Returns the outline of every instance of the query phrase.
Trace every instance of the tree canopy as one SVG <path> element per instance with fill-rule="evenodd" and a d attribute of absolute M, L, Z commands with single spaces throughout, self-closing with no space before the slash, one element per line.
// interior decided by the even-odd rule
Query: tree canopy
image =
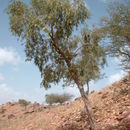
<path fill-rule="evenodd" d="M 108 39 L 106 45 L 108 47 L 108 51 L 111 56 L 116 56 L 120 58 L 121 60 L 121 64 L 122 68 L 130 74 L 130 5 L 130 1 L 127 1 L 127 0 L 123 2 L 112 2 L 108 7 L 108 15 L 107 17 L 103 17 L 101 23 L 102 21 L 101 31 L 104 37 Z"/>
<path fill-rule="evenodd" d="M 68 0 L 64 1 L 65 0 L 31 0 L 30 6 L 18 0 L 10 4 L 8 8 L 8 13 L 10 17 L 10 24 L 11 30 L 14 35 L 19 37 L 25 40 L 25 50 L 28 61 L 33 60 L 38 67 L 41 73 L 43 80 L 41 84 L 46 88 L 51 87 L 51 83 L 58 83 L 62 79 L 67 82 L 73 82 L 73 77 L 72 77 L 68 68 L 70 67 L 75 69 L 78 76 L 85 83 L 85 79 L 91 80 L 98 76 L 99 72 L 100 65 L 104 66 L 104 59 L 103 52 L 99 44 L 98 45 L 99 40 L 99 36 L 95 32 L 91 32 L 91 43 L 87 43 L 85 40 L 86 33 L 90 33 L 90 31 L 84 29 L 81 37 L 74 35 L 74 33 L 78 28 L 80 26 L 85 23 L 89 16 L 89 12 L 87 9 L 83 0 L 71 0 L 73 1 Z M 82 73 L 84 70 L 84 74 Z"/>
<path fill-rule="evenodd" d="M 10 18 L 10 24 L 11 32 L 16 36 L 17 36 L 23 40 L 25 44 L 25 49 L 27 60 L 29 61 L 33 60 L 35 64 L 40 69 L 41 75 L 43 79 L 41 85 L 47 88 L 51 87 L 52 83 L 57 84 L 62 80 L 66 83 L 72 84 L 76 84 L 79 90 L 84 102 L 86 110 L 89 116 L 90 125 L 93 130 L 97 130 L 89 102 L 88 98 L 84 91 L 84 84 L 88 83 L 89 81 L 94 80 L 100 77 L 100 69 L 104 66 L 105 62 L 105 58 L 104 51 L 100 43 L 100 36 L 95 29 L 91 31 L 92 30 L 85 29 L 86 22 L 89 17 L 89 12 L 87 8 L 84 0 L 31 0 L 29 5 L 19 0 L 14 0 L 9 6 L 7 10 Z M 81 26 L 83 29 L 81 32 Z"/>

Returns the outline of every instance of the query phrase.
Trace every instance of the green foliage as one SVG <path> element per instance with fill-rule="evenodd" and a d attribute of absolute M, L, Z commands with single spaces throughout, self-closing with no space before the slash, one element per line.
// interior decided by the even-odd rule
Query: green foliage
<path fill-rule="evenodd" d="M 58 84 L 62 78 L 67 84 L 76 83 L 76 75 L 80 79 L 83 84 L 91 80 L 95 80 L 100 74 L 100 68 L 104 66 L 105 60 L 103 50 L 99 43 L 100 36 L 94 31 L 86 30 L 81 35 L 75 36 L 73 32 L 78 30 L 79 25 L 84 26 L 86 21 L 89 17 L 89 13 L 85 5 L 84 0 L 31 0 L 30 6 L 18 0 L 11 3 L 7 10 L 10 17 L 10 22 L 11 32 L 15 35 L 21 38 L 26 41 L 25 44 L 25 48 L 26 56 L 28 61 L 33 60 L 38 67 L 41 73 L 43 80 L 41 85 L 48 89 L 51 85 L 53 83 Z M 84 39 L 85 37 L 85 33 L 91 33 L 90 39 L 91 37 L 91 44 L 87 43 Z"/>
<path fill-rule="evenodd" d="M 108 12 L 108 17 L 103 17 L 102 20 L 102 25 L 101 30 L 100 30 L 104 37 L 108 39 L 107 42 L 106 46 L 108 47 L 108 53 L 112 56 L 116 56 L 121 58 L 121 64 L 123 69 L 129 73 L 130 73 L 130 5 L 130 1 L 125 0 L 127 1 L 122 2 L 124 3 L 113 2 L 109 5 Z M 108 42 L 109 40 L 109 44 Z"/>
<path fill-rule="evenodd" d="M 25 110 L 26 108 L 30 103 L 30 102 L 23 99 L 19 99 L 18 103 L 23 107 L 25 107 Z"/>
<path fill-rule="evenodd" d="M 69 0 L 41 0 L 35 1 L 37 0 L 31 0 L 31 2 L 30 6 L 27 5 L 20 1 L 15 1 L 11 3 L 7 10 L 8 13 L 10 17 L 10 22 L 11 32 L 24 40 L 26 40 L 25 49 L 27 60 L 34 60 L 34 62 L 38 67 L 40 71 L 43 78 L 43 80 L 42 85 L 46 88 L 50 87 L 52 82 L 53 83 L 57 83 L 59 82 L 61 78 L 66 78 L 66 76 L 69 76 L 66 64 L 63 58 L 60 54 L 58 54 L 54 47 L 51 43 L 52 41 L 52 37 L 58 47 L 62 49 L 66 55 L 66 57 L 70 57 L 70 55 L 73 52 L 69 53 L 67 48 L 70 48 L 70 51 L 76 47 L 78 43 L 76 39 L 77 38 L 71 38 L 72 33 L 75 27 L 78 27 L 78 25 L 83 23 L 89 16 L 88 10 L 85 6 L 84 2 L 81 0 L 80 1 L 74 0 L 73 1 Z"/>
<path fill-rule="evenodd" d="M 55 103 L 60 103 L 61 104 L 65 102 L 70 100 L 72 97 L 72 95 L 66 93 L 62 94 L 58 95 L 60 94 L 50 94 L 46 95 L 46 102 L 51 105 Z"/>
<path fill-rule="evenodd" d="M 47 88 L 51 87 L 52 83 L 55 84 L 59 83 L 61 80 L 64 81 L 65 85 L 76 84 L 80 91 L 82 97 L 85 104 L 85 107 L 88 112 L 89 119 L 92 130 L 97 128 L 95 124 L 89 104 L 86 104 L 89 100 L 85 94 L 83 85 L 87 83 L 92 80 L 99 78 L 100 72 L 100 68 L 104 66 L 105 62 L 104 52 L 103 49 L 99 43 L 100 35 L 94 31 L 90 31 L 91 36 L 89 37 L 90 41 L 85 34 L 89 32 L 87 29 L 83 34 L 76 36 L 73 34 L 79 34 L 80 30 L 79 26 L 80 27 L 84 27 L 86 22 L 89 17 L 89 13 L 84 0 L 31 0 L 30 6 L 18 0 L 14 0 L 10 5 L 7 10 L 8 14 L 10 18 L 10 22 L 11 32 L 23 40 L 25 44 L 25 49 L 27 60 L 29 61 L 33 60 L 35 64 L 39 69 L 41 73 L 41 77 L 43 78 L 41 85 Z M 63 101 L 58 100 L 61 104 Z M 78 30 L 78 33 L 75 32 Z"/>
<path fill-rule="evenodd" d="M 79 70 L 78 68 L 79 72 L 78 70 L 79 76 L 81 81 L 85 84 L 87 83 L 88 84 L 91 80 L 95 80 L 103 77 L 102 76 L 100 73 L 100 69 L 102 69 L 103 68 L 105 63 L 106 63 L 105 54 L 104 49 L 103 51 L 103 47 L 100 47 L 102 46 L 97 43 L 99 42 L 101 37 L 100 36 L 96 31 L 96 29 L 93 29 L 93 31 L 87 29 L 83 29 L 82 32 L 81 42 L 83 46 L 81 50 L 81 56 L 78 62 L 78 66 Z"/>

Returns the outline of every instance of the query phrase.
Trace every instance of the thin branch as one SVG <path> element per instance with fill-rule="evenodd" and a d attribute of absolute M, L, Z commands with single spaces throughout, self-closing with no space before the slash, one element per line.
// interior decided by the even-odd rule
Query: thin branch
<path fill-rule="evenodd" d="M 66 56 L 62 50 L 56 45 L 54 37 L 49 33 L 50 39 L 51 37 L 51 42 L 55 49 L 58 53 L 59 54 L 61 55 L 61 58 L 62 56 L 65 61 L 68 67 L 68 69 L 70 73 L 70 74 L 72 77 L 75 83 L 79 86 L 79 84 L 81 84 L 77 76 L 77 75 L 76 71 L 72 68 L 70 59 L 66 57 Z"/>
<path fill-rule="evenodd" d="M 84 44 L 78 48 L 76 48 L 78 49 L 74 52 L 73 57 L 77 56 L 77 53 L 82 47 L 87 46 L 88 46 L 88 44 Z"/>
<path fill-rule="evenodd" d="M 117 50 L 120 52 L 118 53 L 122 53 L 120 54 L 127 56 L 130 60 L 130 54 L 120 50 L 121 49 Z"/>

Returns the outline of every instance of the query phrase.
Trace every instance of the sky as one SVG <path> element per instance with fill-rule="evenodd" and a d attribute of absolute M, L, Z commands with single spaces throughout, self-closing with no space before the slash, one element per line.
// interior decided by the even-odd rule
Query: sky
<path fill-rule="evenodd" d="M 34 64 L 33 62 L 25 62 L 26 56 L 25 58 L 24 47 L 21 41 L 17 41 L 19 40 L 11 34 L 9 26 L 9 20 L 8 16 L 5 12 L 5 9 L 8 5 L 9 0 L 0 0 L 0 104 L 7 103 L 5 102 L 12 101 L 16 101 L 19 99 L 25 99 L 34 102 L 44 103 L 45 101 L 45 95 L 51 93 L 62 93 L 66 92 L 72 94 L 76 97 L 80 96 L 78 89 L 76 87 L 70 88 L 71 87 L 62 88 L 59 83 L 59 85 L 53 85 L 51 89 L 47 90 L 44 90 L 46 89 L 40 87 L 40 84 L 42 80 L 41 77 L 40 73 L 38 69 Z M 124 74 L 124 73 L 119 67 L 119 60 L 116 58 L 107 58 L 108 65 L 101 72 L 105 73 L 105 78 L 95 82 L 91 82 L 90 90 L 99 90 L 104 87 L 113 82 L 120 79 Z M 87 6 L 90 11 L 91 15 L 91 19 L 89 20 L 88 21 L 88 25 L 91 26 L 94 24 L 98 24 L 99 22 L 100 17 L 103 16 L 107 15 L 107 5 L 111 0 L 86 0 L 86 2 Z M 29 2 L 29 0 L 24 0 L 25 2 Z M 120 1 L 118 0 L 112 0 L 115 1 Z"/>

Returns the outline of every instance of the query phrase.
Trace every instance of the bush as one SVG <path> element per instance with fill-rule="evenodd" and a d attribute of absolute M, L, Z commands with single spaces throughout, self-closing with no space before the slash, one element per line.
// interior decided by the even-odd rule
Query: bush
<path fill-rule="evenodd" d="M 1 109 L 0 107 L 0 114 L 4 114 L 6 110 L 5 108 L 4 110 L 3 106 Z"/>
<path fill-rule="evenodd" d="M 23 99 L 19 99 L 19 101 L 18 101 L 21 106 L 24 107 L 25 107 L 25 110 L 26 108 L 30 103 L 30 102 Z"/>
<path fill-rule="evenodd" d="M 58 95 L 60 94 L 50 94 L 46 95 L 46 102 L 51 105 L 55 103 L 60 103 L 61 104 L 65 102 L 70 100 L 72 97 L 72 95 L 66 93 L 62 94 Z"/>

